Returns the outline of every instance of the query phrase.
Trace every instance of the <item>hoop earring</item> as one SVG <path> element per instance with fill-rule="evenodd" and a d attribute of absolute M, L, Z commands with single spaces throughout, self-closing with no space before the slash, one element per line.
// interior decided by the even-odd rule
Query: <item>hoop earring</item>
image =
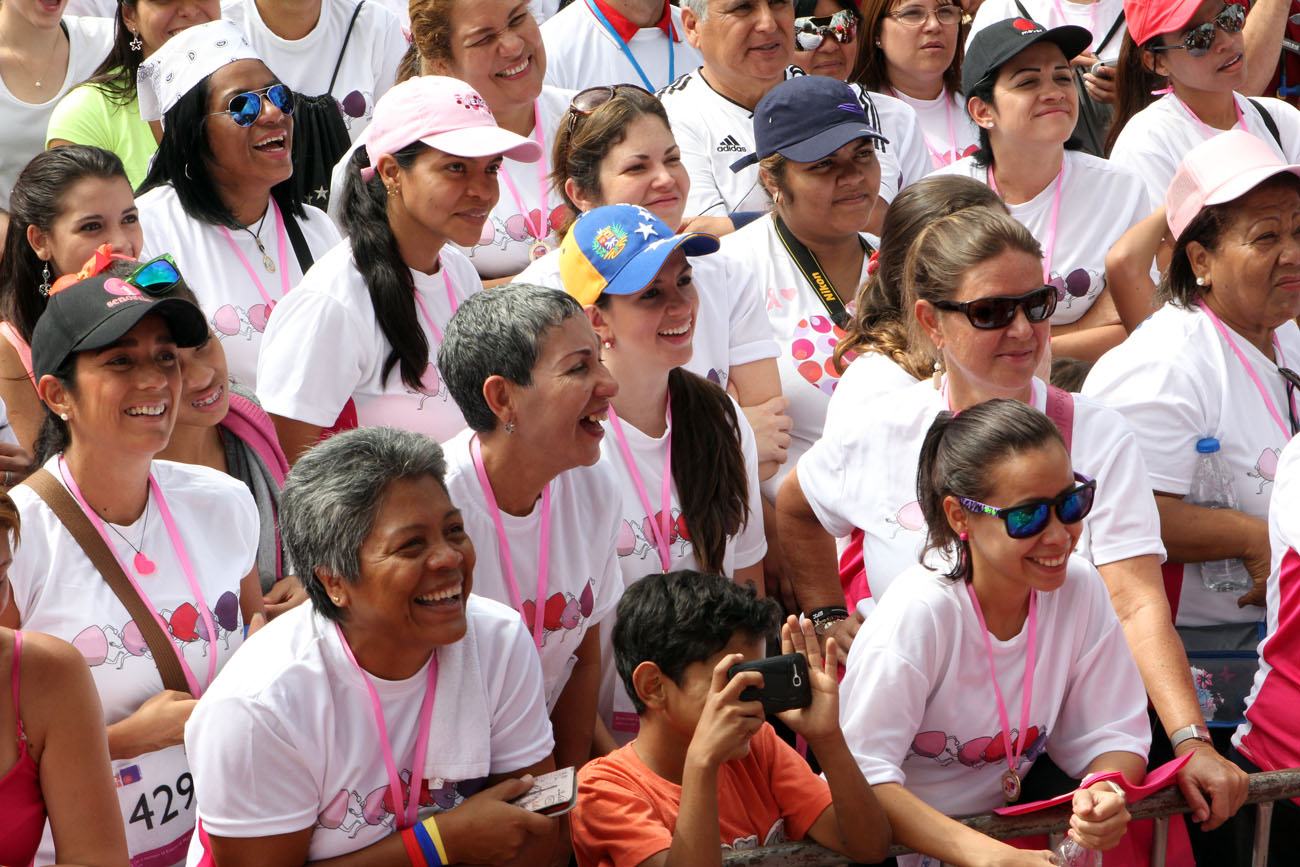
<path fill-rule="evenodd" d="M 195 179 L 191 175 L 190 169 L 190 165 L 187 160 L 184 167 L 184 176 L 191 181 Z"/>
<path fill-rule="evenodd" d="M 772 195 L 773 202 L 778 205 L 781 201 L 781 190 L 776 190 Z"/>
<path fill-rule="evenodd" d="M 45 261 L 42 272 L 42 281 L 38 288 L 40 292 L 43 296 L 48 296 L 51 288 L 51 278 L 52 276 L 49 263 Z"/>
<path fill-rule="evenodd" d="M 132 31 L 132 38 L 128 46 L 131 51 L 141 52 L 143 47 L 143 43 L 138 32 Z"/>

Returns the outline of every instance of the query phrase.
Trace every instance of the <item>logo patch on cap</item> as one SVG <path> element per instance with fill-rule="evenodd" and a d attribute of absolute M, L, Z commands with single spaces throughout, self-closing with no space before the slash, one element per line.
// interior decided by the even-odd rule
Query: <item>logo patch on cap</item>
<path fill-rule="evenodd" d="M 1013 27 L 1023 33 L 1029 33 L 1042 32 L 1043 28 L 1034 22 L 1024 18 L 1018 18 L 1013 21 Z"/>
<path fill-rule="evenodd" d="M 468 93 L 466 94 L 460 94 L 455 97 L 456 103 L 462 107 L 469 110 L 487 112 L 490 116 L 490 110 L 482 98 L 476 93 Z"/>
<path fill-rule="evenodd" d="M 592 241 L 592 249 L 594 254 L 606 260 L 614 259 L 625 249 L 627 241 L 627 231 L 617 224 L 612 224 L 603 228 L 597 232 Z"/>

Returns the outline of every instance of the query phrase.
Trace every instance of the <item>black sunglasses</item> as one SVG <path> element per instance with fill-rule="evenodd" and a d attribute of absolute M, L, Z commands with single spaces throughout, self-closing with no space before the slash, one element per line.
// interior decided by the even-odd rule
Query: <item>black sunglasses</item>
<path fill-rule="evenodd" d="M 937 309 L 963 313 L 973 327 L 983 330 L 994 330 L 1006 327 L 1013 322 L 1018 308 L 1023 309 L 1029 323 L 1037 323 L 1047 319 L 1054 313 L 1058 302 L 1057 288 L 1047 285 L 1018 296 L 985 297 L 966 302 L 936 301 L 932 303 Z"/>
<path fill-rule="evenodd" d="M 568 111 L 568 128 L 571 133 L 578 117 L 590 114 L 606 103 L 613 99 L 620 91 L 629 89 L 653 98 L 653 94 L 644 88 L 633 84 L 617 84 L 596 86 L 579 91 L 572 99 Z"/>
<path fill-rule="evenodd" d="M 1054 498 L 1038 500 L 1012 507 L 999 509 L 969 498 L 957 497 L 961 505 L 973 513 L 990 515 L 1003 521 L 1009 538 L 1022 539 L 1037 535 L 1047 528 L 1052 510 L 1056 513 L 1061 522 L 1067 525 L 1079 522 L 1089 514 L 1094 501 L 1096 481 L 1075 472 L 1074 477 L 1080 484 L 1061 493 Z"/>
<path fill-rule="evenodd" d="M 1234 3 L 1227 5 L 1213 20 L 1193 28 L 1186 33 L 1181 44 L 1150 46 L 1149 50 L 1157 52 L 1177 50 L 1186 50 L 1191 57 L 1205 56 L 1210 50 L 1216 37 L 1216 28 L 1226 33 L 1237 33 L 1243 29 L 1246 13 L 1243 7 Z"/>
<path fill-rule="evenodd" d="M 231 98 L 225 111 L 209 113 L 209 117 L 227 113 L 239 127 L 247 127 L 255 123 L 261 113 L 264 97 L 284 115 L 291 116 L 294 110 L 294 99 L 292 91 L 285 84 L 274 84 L 264 88 L 239 94 Z"/>

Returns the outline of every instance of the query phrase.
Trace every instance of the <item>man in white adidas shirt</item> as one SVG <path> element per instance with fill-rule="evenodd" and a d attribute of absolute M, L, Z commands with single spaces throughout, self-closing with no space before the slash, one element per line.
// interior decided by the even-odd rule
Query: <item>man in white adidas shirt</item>
<path fill-rule="evenodd" d="M 541 31 L 547 55 L 546 83 L 556 87 L 580 90 L 599 85 L 630 83 L 655 91 L 669 84 L 678 76 L 699 66 L 701 58 L 697 50 L 684 40 L 680 9 L 663 0 L 575 0 L 543 24 Z"/>
<path fill-rule="evenodd" d="M 731 164 L 754 149 L 753 107 L 773 86 L 803 71 L 793 66 L 794 9 L 791 0 L 681 0 L 682 20 L 688 42 L 702 54 L 703 66 L 677 79 L 658 94 L 667 111 L 691 182 L 685 214 L 723 216 L 737 211 L 767 211 L 771 205 L 759 182 L 756 166 L 732 173 Z M 871 123 L 891 142 L 878 148 L 881 170 L 880 201 L 866 230 L 878 234 L 885 207 L 901 187 L 928 173 L 930 167 L 916 113 L 897 100 L 854 88 Z M 918 151 L 919 159 L 909 159 L 910 151 Z M 888 101 L 888 111 L 878 110 Z"/>

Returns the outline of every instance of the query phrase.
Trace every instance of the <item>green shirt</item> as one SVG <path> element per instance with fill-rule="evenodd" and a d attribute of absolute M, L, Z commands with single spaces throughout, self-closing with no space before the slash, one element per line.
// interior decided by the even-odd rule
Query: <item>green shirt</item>
<path fill-rule="evenodd" d="M 117 154 L 124 164 L 129 181 L 133 188 L 138 187 L 146 175 L 150 159 L 158 147 L 148 123 L 141 119 L 137 99 L 125 106 L 113 101 L 102 88 L 93 84 L 83 84 L 70 91 L 55 107 L 48 123 L 46 142 L 57 139 L 79 144 L 98 146 Z"/>

